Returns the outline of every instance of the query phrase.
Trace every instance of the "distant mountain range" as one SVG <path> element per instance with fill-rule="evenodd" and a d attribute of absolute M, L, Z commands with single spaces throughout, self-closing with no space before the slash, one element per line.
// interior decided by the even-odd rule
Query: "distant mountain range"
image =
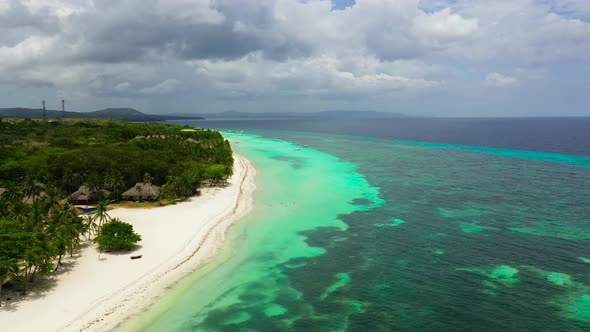
<path fill-rule="evenodd" d="M 109 108 L 91 112 L 74 112 L 68 111 L 64 112 L 55 110 L 46 110 L 46 116 L 48 119 L 71 118 L 106 119 L 127 121 L 140 122 L 147 122 L 173 120 L 196 119 L 204 119 L 195 115 L 164 115 L 146 114 L 132 108 Z M 21 108 L 0 108 L 0 117 L 9 118 L 43 118 L 43 109 Z"/>
<path fill-rule="evenodd" d="M 406 118 L 411 116 L 399 113 L 372 111 L 344 110 L 335 110 L 316 112 L 253 112 L 228 111 L 217 113 L 207 113 L 195 114 L 181 113 L 168 115 L 146 114 L 135 109 L 131 108 L 107 108 L 101 110 L 90 112 L 73 112 L 69 111 L 63 112 L 55 110 L 46 110 L 46 115 L 47 119 L 71 118 L 106 119 L 141 122 L 146 122 L 173 120 L 223 119 L 252 119 L 273 118 L 277 119 L 294 118 L 303 119 L 307 118 L 312 119 L 367 119 L 390 118 Z M 43 118 L 43 110 L 30 108 L 0 108 L 0 117 L 9 118 Z"/>
<path fill-rule="evenodd" d="M 302 118 L 325 119 L 336 119 L 340 118 L 347 119 L 363 119 L 386 118 L 406 118 L 410 116 L 404 114 L 387 112 L 371 111 L 343 110 L 329 110 L 331 111 L 311 112 L 254 112 L 256 113 L 233 111 L 228 111 L 217 113 L 202 113 L 198 116 L 209 119 L 250 119 L 273 118 Z"/>

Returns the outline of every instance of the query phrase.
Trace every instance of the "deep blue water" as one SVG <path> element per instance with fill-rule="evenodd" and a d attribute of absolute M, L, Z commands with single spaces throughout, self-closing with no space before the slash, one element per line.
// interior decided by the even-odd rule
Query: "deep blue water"
<path fill-rule="evenodd" d="M 395 140 L 402 140 L 487 147 L 494 148 L 557 153 L 572 155 L 590 155 L 590 117 L 570 118 L 416 118 L 382 119 L 280 119 L 177 121 L 177 123 L 190 124 L 201 127 L 210 128 L 259 129 L 283 131 L 296 131 L 370 137 Z"/>

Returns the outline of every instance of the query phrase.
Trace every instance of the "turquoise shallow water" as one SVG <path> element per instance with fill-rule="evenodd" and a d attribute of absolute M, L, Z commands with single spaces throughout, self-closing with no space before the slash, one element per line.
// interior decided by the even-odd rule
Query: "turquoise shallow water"
<path fill-rule="evenodd" d="M 431 331 L 590 331 L 590 172 L 581 158 L 570 158 L 564 155 L 459 147 L 295 133 L 258 132 L 262 135 L 226 133 L 237 151 L 252 160 L 258 171 L 255 212 L 232 228 L 227 249 L 214 263 L 183 281 L 147 313 L 125 326 L 121 330 L 164 331 L 331 331 L 335 330 L 368 331 L 412 330 Z"/>

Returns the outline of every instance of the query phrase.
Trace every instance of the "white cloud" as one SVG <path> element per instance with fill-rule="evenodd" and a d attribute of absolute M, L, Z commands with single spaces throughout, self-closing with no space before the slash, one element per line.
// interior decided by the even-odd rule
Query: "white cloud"
<path fill-rule="evenodd" d="M 443 45 L 463 40 L 472 36 L 478 29 L 478 24 L 477 19 L 467 19 L 456 13 L 452 13 L 449 7 L 439 11 L 427 14 L 421 11 L 415 20 L 415 28 L 417 35 L 422 38 L 429 39 L 430 43 L 439 47 Z"/>
<path fill-rule="evenodd" d="M 140 91 L 145 94 L 156 94 L 161 95 L 168 94 L 172 93 L 176 91 L 180 85 L 180 81 L 176 79 L 172 78 L 170 78 L 155 85 L 141 89 Z"/>
<path fill-rule="evenodd" d="M 590 22 L 584 21 L 568 13 L 555 13 L 553 5 L 560 2 L 548 0 L 544 1 L 522 0 L 458 0 L 453 5 L 454 9 L 465 17 L 472 17 L 477 18 L 479 28 L 471 43 L 467 43 L 455 49 L 453 55 L 460 56 L 479 62 L 489 62 L 502 61 L 511 63 L 515 65 L 542 66 L 575 62 L 582 63 L 590 63 Z M 570 6 L 562 8 L 574 9 Z M 571 3 L 578 3 L 573 0 Z"/>
<path fill-rule="evenodd" d="M 116 85 L 115 84 L 114 90 L 119 92 L 123 92 L 129 89 L 130 85 L 130 83 L 128 82 L 122 82 Z"/>
<path fill-rule="evenodd" d="M 225 18 L 223 14 L 213 8 L 214 5 L 212 0 L 157 0 L 156 3 L 155 9 L 163 14 L 182 19 L 187 20 L 194 24 L 204 23 L 219 24 L 223 22 Z"/>
<path fill-rule="evenodd" d="M 492 87 L 497 87 L 499 88 L 511 86 L 516 84 L 517 83 L 517 79 L 513 77 L 507 76 L 494 72 L 488 74 L 487 75 L 484 80 L 484 85 Z"/>
<path fill-rule="evenodd" d="M 437 81 L 420 77 L 404 76 L 395 70 L 402 71 L 403 65 L 399 63 L 384 63 L 374 58 L 371 62 L 359 67 L 350 66 L 349 63 L 355 63 L 357 59 L 342 59 L 326 55 L 301 59 L 291 59 L 283 62 L 266 59 L 260 54 L 250 55 L 235 61 L 219 61 L 201 60 L 190 62 L 195 68 L 195 73 L 204 80 L 207 80 L 218 94 L 228 97 L 236 97 L 249 95 L 266 96 L 274 95 L 325 96 L 379 96 L 388 95 L 409 90 L 417 90 L 435 87 L 442 83 Z M 418 63 L 411 63 L 409 70 L 406 74 L 418 71 Z"/>

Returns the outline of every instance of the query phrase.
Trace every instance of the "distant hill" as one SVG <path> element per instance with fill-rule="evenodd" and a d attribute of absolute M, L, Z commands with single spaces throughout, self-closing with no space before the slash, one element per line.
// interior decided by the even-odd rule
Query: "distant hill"
<path fill-rule="evenodd" d="M 389 112 L 371 111 L 341 110 L 332 110 L 326 111 L 313 113 L 313 117 L 326 118 L 333 118 L 356 119 L 379 118 L 406 118 L 410 117 L 409 115 L 398 113 Z"/>
<path fill-rule="evenodd" d="M 46 117 L 49 119 L 58 119 L 63 117 L 68 118 L 108 119 L 135 122 L 147 122 L 171 120 L 196 119 L 203 119 L 197 116 L 164 115 L 146 114 L 132 108 L 108 108 L 91 112 L 74 112 L 68 111 L 64 112 L 53 110 L 46 110 Z M 43 118 L 43 109 L 21 108 L 0 108 L 0 117 L 11 118 Z"/>
<path fill-rule="evenodd" d="M 272 118 L 302 118 L 343 119 L 363 119 L 386 118 L 406 118 L 410 116 L 404 114 L 387 112 L 350 110 L 335 110 L 316 112 L 247 112 L 233 111 L 234 110 L 217 113 L 212 113 L 200 114 L 198 115 L 208 119 L 249 119 Z"/>

